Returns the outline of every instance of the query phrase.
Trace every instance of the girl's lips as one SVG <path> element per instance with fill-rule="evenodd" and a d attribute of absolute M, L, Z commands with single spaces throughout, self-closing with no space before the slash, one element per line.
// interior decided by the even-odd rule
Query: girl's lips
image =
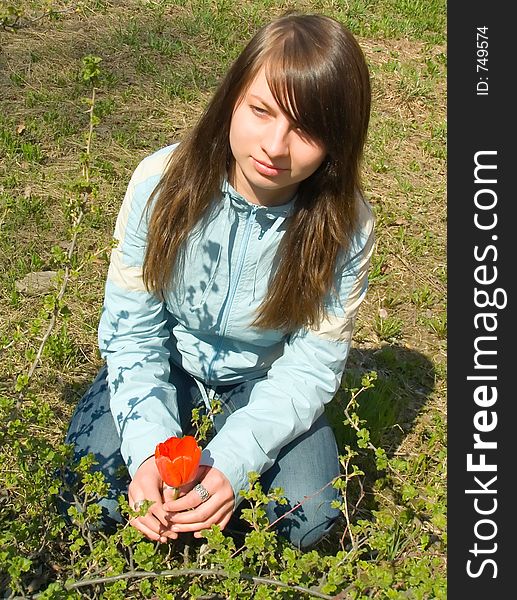
<path fill-rule="evenodd" d="M 268 165 L 257 160 L 252 157 L 255 168 L 260 174 L 268 176 L 275 176 L 288 169 L 283 169 Z"/>

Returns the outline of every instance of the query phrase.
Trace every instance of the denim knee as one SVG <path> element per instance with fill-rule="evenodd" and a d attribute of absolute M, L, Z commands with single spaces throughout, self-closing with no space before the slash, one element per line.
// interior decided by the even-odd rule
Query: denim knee
<path fill-rule="evenodd" d="M 99 528 L 108 533 L 113 533 L 116 529 L 117 525 L 124 522 L 124 520 L 121 514 L 117 499 L 111 498 L 101 498 L 97 503 L 101 509 L 101 516 L 99 524 Z"/>
<path fill-rule="evenodd" d="M 340 514 L 339 510 L 331 507 L 331 502 L 337 498 L 336 490 L 332 488 L 324 499 L 319 495 L 314 498 L 307 499 L 297 508 L 291 512 L 293 506 L 289 504 L 285 505 L 280 505 L 272 501 L 266 508 L 267 515 L 271 523 L 280 519 L 275 526 L 277 533 L 301 550 L 308 550 L 322 540 L 333 528 Z"/>
<path fill-rule="evenodd" d="M 112 499 L 104 498 L 97 501 L 101 509 L 101 513 L 98 520 L 89 524 L 90 531 L 102 531 L 107 534 L 111 534 L 115 532 L 118 524 L 123 523 L 123 519 L 120 513 L 117 501 Z M 57 509 L 64 519 L 66 523 L 70 526 L 74 525 L 73 521 L 68 512 L 70 507 L 75 506 L 79 510 L 83 510 L 79 503 L 76 504 L 73 499 L 64 494 L 57 502 Z"/>
<path fill-rule="evenodd" d="M 93 531 L 101 530 L 111 534 L 115 531 L 118 524 L 124 522 L 116 496 L 117 490 L 110 489 L 107 496 L 91 501 L 100 507 L 100 515 L 98 519 L 95 523 L 91 523 L 90 528 Z M 68 525 L 73 525 L 72 519 L 69 514 L 69 508 L 74 507 L 80 511 L 84 510 L 84 506 L 81 497 L 75 495 L 70 484 L 72 477 L 69 472 L 64 485 L 56 502 L 56 507 L 58 511 L 64 518 Z"/>

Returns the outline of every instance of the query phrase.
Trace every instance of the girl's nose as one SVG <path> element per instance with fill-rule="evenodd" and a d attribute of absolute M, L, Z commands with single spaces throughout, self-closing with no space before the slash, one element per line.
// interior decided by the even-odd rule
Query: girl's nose
<path fill-rule="evenodd" d="M 289 156 L 289 144 L 290 122 L 283 116 L 273 120 L 265 132 L 262 142 L 262 148 L 270 158 Z"/>

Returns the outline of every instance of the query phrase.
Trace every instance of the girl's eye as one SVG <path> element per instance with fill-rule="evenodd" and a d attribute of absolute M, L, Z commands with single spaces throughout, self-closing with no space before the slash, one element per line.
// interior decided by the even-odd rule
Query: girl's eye
<path fill-rule="evenodd" d="M 250 107 L 253 112 L 259 116 L 264 116 L 268 114 L 266 109 L 261 108 L 256 106 L 251 105 Z"/>

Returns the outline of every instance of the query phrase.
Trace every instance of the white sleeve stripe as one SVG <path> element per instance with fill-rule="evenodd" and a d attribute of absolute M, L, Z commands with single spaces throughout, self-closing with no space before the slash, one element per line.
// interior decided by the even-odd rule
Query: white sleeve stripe
<path fill-rule="evenodd" d="M 133 197 L 136 187 L 152 177 L 159 176 L 163 174 L 170 152 L 160 152 L 155 155 L 151 155 L 142 161 L 135 170 L 129 183 L 116 223 L 114 235 L 120 248 L 123 244 L 126 230 L 133 203 Z"/>
<path fill-rule="evenodd" d="M 364 298 L 367 288 L 367 281 L 369 262 L 373 251 L 374 243 L 374 236 L 372 232 L 364 248 L 362 257 L 360 262 L 357 266 L 358 273 L 357 277 L 343 306 L 344 312 L 344 316 L 330 316 L 322 320 L 317 329 L 310 332 L 320 337 L 334 341 L 350 342 L 355 322 L 355 318 L 360 305 Z"/>
<path fill-rule="evenodd" d="M 108 272 L 108 279 L 122 289 L 133 292 L 143 292 L 147 291 L 142 278 L 142 268 L 137 266 L 129 266 L 124 264 L 122 252 L 117 248 L 112 251 L 110 264 Z"/>
<path fill-rule="evenodd" d="M 125 234 L 131 210 L 134 189 L 131 182 L 127 190 L 120 210 L 116 222 L 114 234 L 114 237 L 117 241 L 117 247 L 121 248 L 124 242 Z M 112 260 L 113 258 L 113 252 L 112 254 Z"/>

